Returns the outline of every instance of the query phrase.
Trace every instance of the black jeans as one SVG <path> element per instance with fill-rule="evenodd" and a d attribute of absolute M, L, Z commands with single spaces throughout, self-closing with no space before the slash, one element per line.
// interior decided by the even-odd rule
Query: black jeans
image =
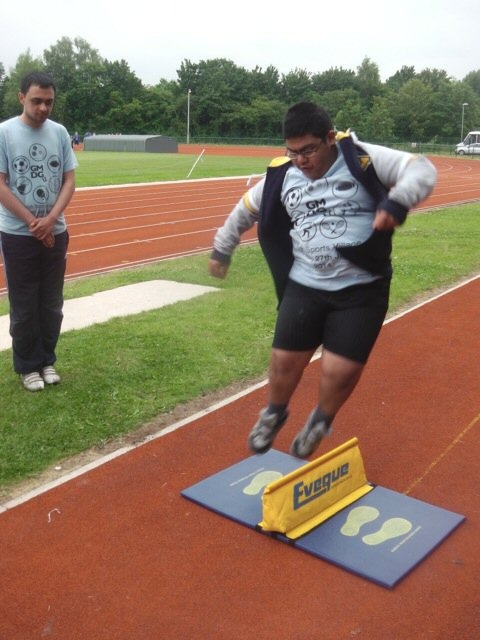
<path fill-rule="evenodd" d="M 69 235 L 67 231 L 55 236 L 54 248 L 48 248 L 33 236 L 25 236 L 1 233 L 0 238 L 10 306 L 10 333 L 12 337 L 13 363 L 14 370 L 20 374 L 40 371 L 42 367 L 53 364 L 56 359 L 55 351 L 60 333 L 63 316 L 63 290 Z"/>

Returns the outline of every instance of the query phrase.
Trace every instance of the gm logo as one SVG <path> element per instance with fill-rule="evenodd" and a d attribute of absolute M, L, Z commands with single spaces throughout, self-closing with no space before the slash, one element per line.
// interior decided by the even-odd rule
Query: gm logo
<path fill-rule="evenodd" d="M 294 485 L 293 490 L 293 508 L 296 510 L 327 493 L 331 488 L 343 478 L 349 474 L 349 463 L 345 463 L 333 471 L 327 473 L 309 483 L 300 482 Z"/>

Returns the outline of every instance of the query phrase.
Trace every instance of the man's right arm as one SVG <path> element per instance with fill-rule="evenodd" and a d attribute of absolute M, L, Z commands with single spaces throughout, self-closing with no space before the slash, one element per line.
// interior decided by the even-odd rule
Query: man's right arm
<path fill-rule="evenodd" d="M 35 217 L 13 193 L 7 183 L 7 175 L 4 173 L 0 173 L 0 202 L 5 208 L 23 221 L 28 226 L 35 221 Z"/>
<path fill-rule="evenodd" d="M 34 226 L 36 221 L 35 217 L 23 203 L 14 194 L 11 190 L 7 182 L 7 175 L 4 173 L 0 173 L 0 203 L 9 211 L 25 223 L 33 235 L 35 235 Z M 55 240 L 52 232 L 40 239 L 46 247 L 53 247 Z"/>
<path fill-rule="evenodd" d="M 218 229 L 215 235 L 213 245 L 213 250 L 210 257 L 209 266 L 209 274 L 215 277 L 222 278 L 226 276 L 231 261 L 231 257 L 241 238 L 242 234 L 251 228 L 258 220 L 258 214 L 263 190 L 264 178 L 258 183 L 247 192 L 246 192 L 230 213 L 223 226 Z"/>

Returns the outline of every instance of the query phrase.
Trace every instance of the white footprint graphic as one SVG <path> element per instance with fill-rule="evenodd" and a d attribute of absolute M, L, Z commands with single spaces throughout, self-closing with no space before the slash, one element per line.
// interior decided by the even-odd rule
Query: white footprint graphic
<path fill-rule="evenodd" d="M 283 475 L 282 473 L 277 471 L 271 470 L 267 470 L 259 473 L 254 476 L 251 481 L 250 484 L 243 489 L 243 493 L 247 495 L 255 495 L 259 494 L 262 489 L 269 483 L 282 477 Z"/>
<path fill-rule="evenodd" d="M 353 508 L 349 513 L 346 520 L 340 531 L 345 536 L 356 536 L 359 532 L 360 528 L 365 524 L 373 521 L 378 518 L 380 512 L 376 508 L 368 506 L 361 506 Z"/>
<path fill-rule="evenodd" d="M 371 546 L 380 544 L 393 538 L 407 534 L 412 528 L 412 523 L 404 518 L 391 518 L 385 521 L 380 529 L 376 532 L 363 536 L 362 541 L 366 544 Z"/>

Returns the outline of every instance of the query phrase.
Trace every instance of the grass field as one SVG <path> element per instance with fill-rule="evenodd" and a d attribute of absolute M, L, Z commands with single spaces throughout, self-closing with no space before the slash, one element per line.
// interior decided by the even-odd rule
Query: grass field
<path fill-rule="evenodd" d="M 268 154 L 263 158 L 220 156 L 204 154 L 196 165 L 197 157 L 193 155 L 181 154 L 176 154 L 94 152 L 78 152 L 77 157 L 79 164 L 76 174 L 77 187 L 146 182 L 181 180 L 186 179 L 190 174 L 190 179 L 224 177 L 242 175 L 259 174 L 263 173 L 271 158 Z"/>
<path fill-rule="evenodd" d="M 207 273 L 207 255 L 194 256 L 67 283 L 65 293 L 68 299 L 123 285 L 157 278 L 192 283 L 218 286 L 219 290 L 196 299 L 63 335 L 58 346 L 59 369 L 63 379 L 61 385 L 36 394 L 25 393 L 12 371 L 10 351 L 0 353 L 2 412 L 0 427 L 0 493 L 6 494 L 10 487 L 73 455 L 93 447 L 100 449 L 118 438 L 164 416 L 166 420 L 175 408 L 193 399 L 205 397 L 234 383 L 246 384 L 266 372 L 276 305 L 270 276 L 257 246 L 247 246 L 237 251 L 226 281 L 213 280 Z M 473 204 L 412 216 L 396 234 L 393 255 L 394 274 L 390 314 L 428 293 L 480 271 L 480 245 L 479 205 Z M 239 170 L 238 159 L 222 159 L 226 170 L 237 176 Z M 82 162 L 84 173 L 95 172 L 85 157 Z M 0 314 L 8 313 L 7 300 L 0 300 Z M 147 174 L 139 174 L 139 182 L 148 181 Z M 126 169 L 121 156 L 122 172 Z"/>

